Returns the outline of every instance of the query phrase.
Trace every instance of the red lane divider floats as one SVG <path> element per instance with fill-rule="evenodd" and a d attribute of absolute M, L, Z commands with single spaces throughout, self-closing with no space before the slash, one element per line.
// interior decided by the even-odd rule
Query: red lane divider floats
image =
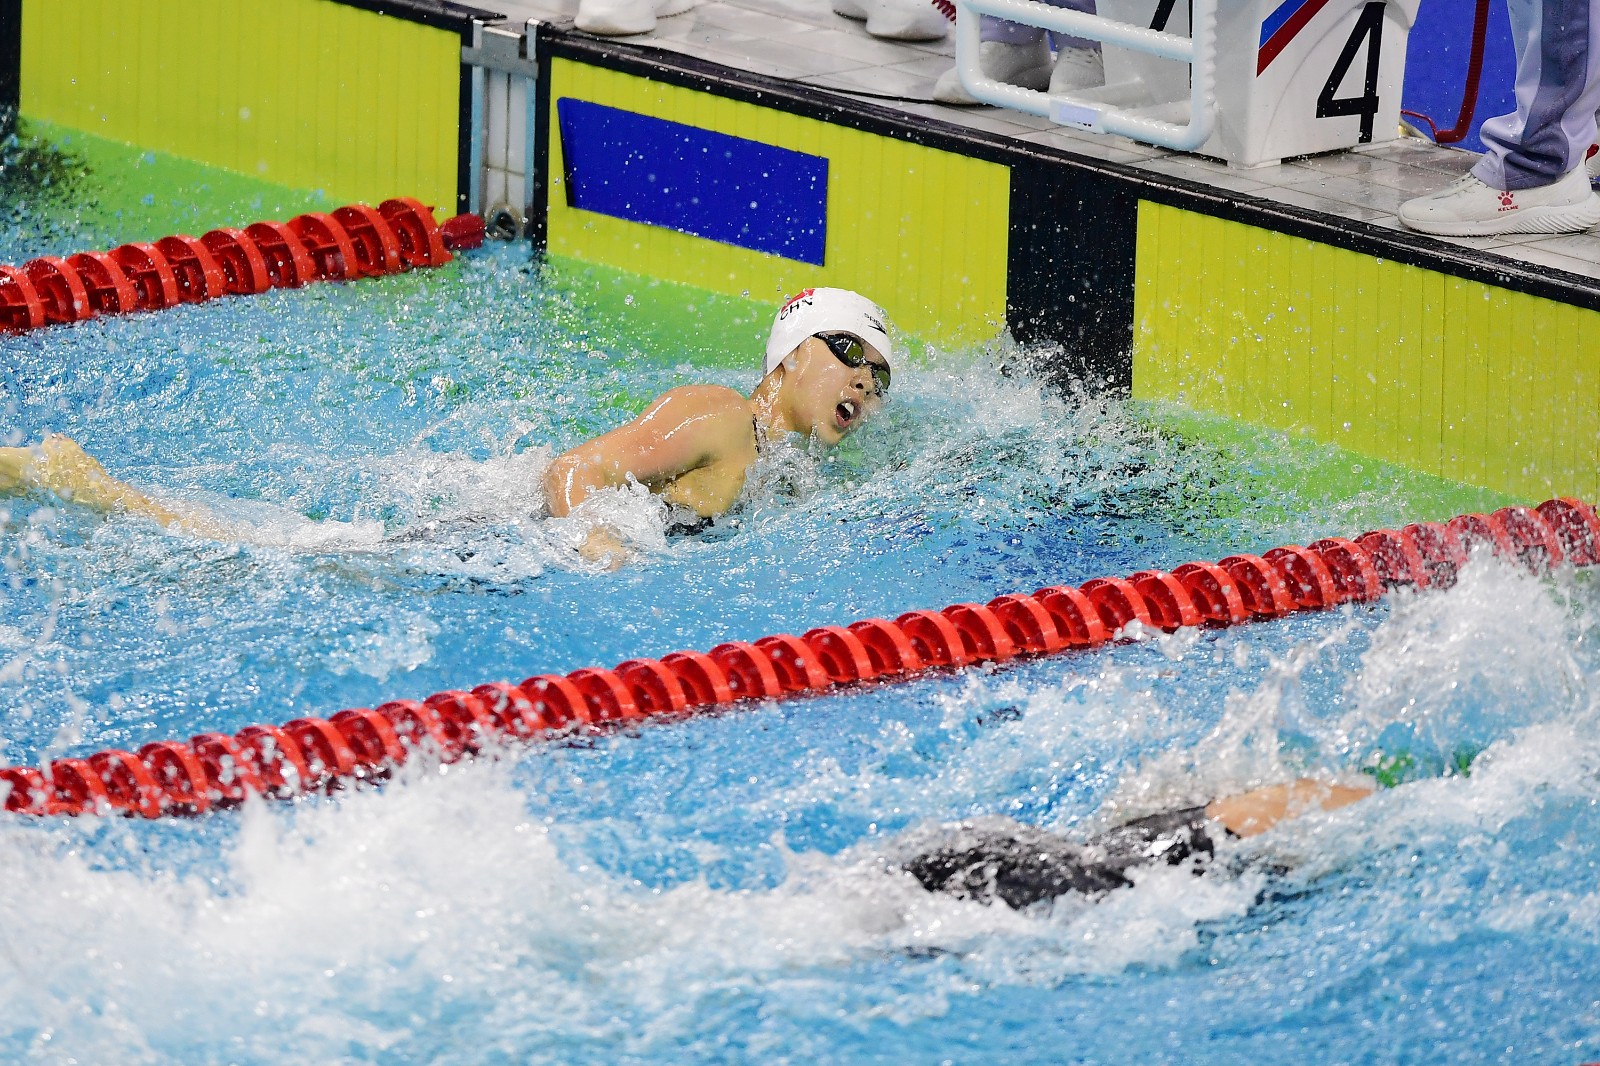
<path fill-rule="evenodd" d="M 18 332 L 81 321 L 98 315 L 150 311 L 232 295 L 259 293 L 273 287 L 297 287 L 312 281 L 356 279 L 449 263 L 452 249 L 479 248 L 485 237 L 484 222 L 476 215 L 460 215 L 438 226 L 430 209 L 411 198 L 395 198 L 375 208 L 362 205 L 343 206 L 330 213 L 307 213 L 285 223 L 259 222 L 242 229 L 218 228 L 198 238 L 176 234 L 151 243 L 129 243 L 107 252 L 83 252 L 64 258 L 42 256 L 17 268 L 0 264 L 0 332 Z"/>
<path fill-rule="evenodd" d="M 923 671 L 1103 645 L 1134 623 L 1168 631 L 1199 625 L 1215 627 L 1374 600 L 1392 587 L 1442 588 L 1453 583 L 1471 548 L 1480 544 L 1539 573 L 1559 565 L 1600 565 L 1600 518 L 1588 503 L 1559 497 L 1532 509 L 1518 507 L 1341 538 L 1179 566 L 1169 573 L 1152 570 L 996 598 L 985 605 L 965 604 L 813 629 L 798 637 L 786 634 L 620 663 L 614 669 L 590 668 L 407 700 L 271 725 L 251 725 L 234 734 L 204 733 L 184 742 L 151 742 L 135 753 L 118 750 L 56 760 L 48 766 L 0 768 L 4 810 L 33 815 L 112 813 L 151 818 L 234 806 L 253 794 L 281 798 L 386 777 L 414 755 L 457 761 L 499 740 L 528 740 L 661 716 L 678 716 L 747 699 L 768 699 Z M 394 249 L 374 237 L 358 235 L 336 250 L 367 264 Z"/>

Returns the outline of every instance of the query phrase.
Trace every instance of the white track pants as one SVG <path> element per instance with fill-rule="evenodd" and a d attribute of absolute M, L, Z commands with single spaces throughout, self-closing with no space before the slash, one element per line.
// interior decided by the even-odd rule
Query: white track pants
<path fill-rule="evenodd" d="M 1492 188 L 1517 190 L 1550 185 L 1581 164 L 1596 135 L 1596 112 L 1600 105 L 1600 0 L 1507 0 L 1514 42 L 1517 49 L 1516 112 L 1484 121 L 1480 134 L 1487 151 L 1472 172 Z"/>

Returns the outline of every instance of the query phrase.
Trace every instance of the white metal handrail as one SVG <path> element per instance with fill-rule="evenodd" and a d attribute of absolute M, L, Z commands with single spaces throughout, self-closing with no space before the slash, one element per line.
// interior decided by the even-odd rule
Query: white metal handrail
<path fill-rule="evenodd" d="M 1217 0 L 1192 0 L 1191 37 L 1151 29 L 1079 11 L 1054 7 L 1036 0 L 955 0 L 958 15 L 956 26 L 956 63 L 963 86 L 976 100 L 1037 115 L 1092 132 L 1115 134 L 1187 152 L 1199 148 L 1210 136 L 1214 128 Z M 1053 95 L 1000 82 L 984 74 L 979 63 L 981 14 L 1088 39 L 1188 64 L 1191 68 L 1188 122 L 1180 124 L 1135 113 L 1136 109 L 1068 94 Z"/>

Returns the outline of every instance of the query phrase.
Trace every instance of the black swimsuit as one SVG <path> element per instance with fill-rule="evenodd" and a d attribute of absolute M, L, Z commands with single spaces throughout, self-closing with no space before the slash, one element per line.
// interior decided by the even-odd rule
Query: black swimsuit
<path fill-rule="evenodd" d="M 1215 854 L 1213 834 L 1234 835 L 1206 817 L 1203 806 L 1143 817 L 1076 844 L 1054 833 L 1023 825 L 992 828 L 966 825 L 900 865 L 928 890 L 987 903 L 997 899 L 1017 910 L 1073 892 L 1092 899 L 1133 883 L 1126 873 L 1133 868 L 1164 863 L 1177 866 L 1189 861 L 1191 870 L 1199 875 Z"/>
<path fill-rule="evenodd" d="M 715 522 L 714 518 L 699 515 L 685 508 L 675 508 L 665 528 L 665 535 L 669 537 L 681 537 L 696 536 L 712 528 Z"/>
<path fill-rule="evenodd" d="M 455 535 L 471 531 L 475 532 L 494 523 L 507 521 L 501 517 L 484 514 L 463 514 L 446 518 L 432 519 L 385 535 L 384 542 L 390 544 L 433 543 Z"/>

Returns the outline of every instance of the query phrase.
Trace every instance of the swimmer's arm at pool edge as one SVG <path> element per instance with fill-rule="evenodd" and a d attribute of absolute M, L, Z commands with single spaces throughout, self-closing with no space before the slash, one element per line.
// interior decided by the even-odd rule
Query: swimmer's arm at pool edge
<path fill-rule="evenodd" d="M 151 518 L 163 526 L 214 539 L 232 539 L 223 527 L 201 511 L 179 511 L 159 502 L 107 473 L 102 465 L 70 438 L 53 433 L 36 446 L 0 448 L 0 495 L 15 495 L 38 491 L 55 493 L 63 499 L 102 511 L 132 514 Z"/>
<path fill-rule="evenodd" d="M 707 475 L 700 495 L 710 500 L 713 510 L 720 513 L 737 496 L 749 465 L 754 459 L 754 436 L 750 402 L 734 390 L 719 386 L 695 385 L 670 390 L 652 403 L 639 417 L 556 457 L 545 472 L 543 483 L 550 515 L 563 518 L 598 489 L 622 487 L 631 479 L 659 493 L 687 474 L 699 471 Z M 581 552 L 593 560 L 622 550 L 614 535 L 597 528 Z"/>

